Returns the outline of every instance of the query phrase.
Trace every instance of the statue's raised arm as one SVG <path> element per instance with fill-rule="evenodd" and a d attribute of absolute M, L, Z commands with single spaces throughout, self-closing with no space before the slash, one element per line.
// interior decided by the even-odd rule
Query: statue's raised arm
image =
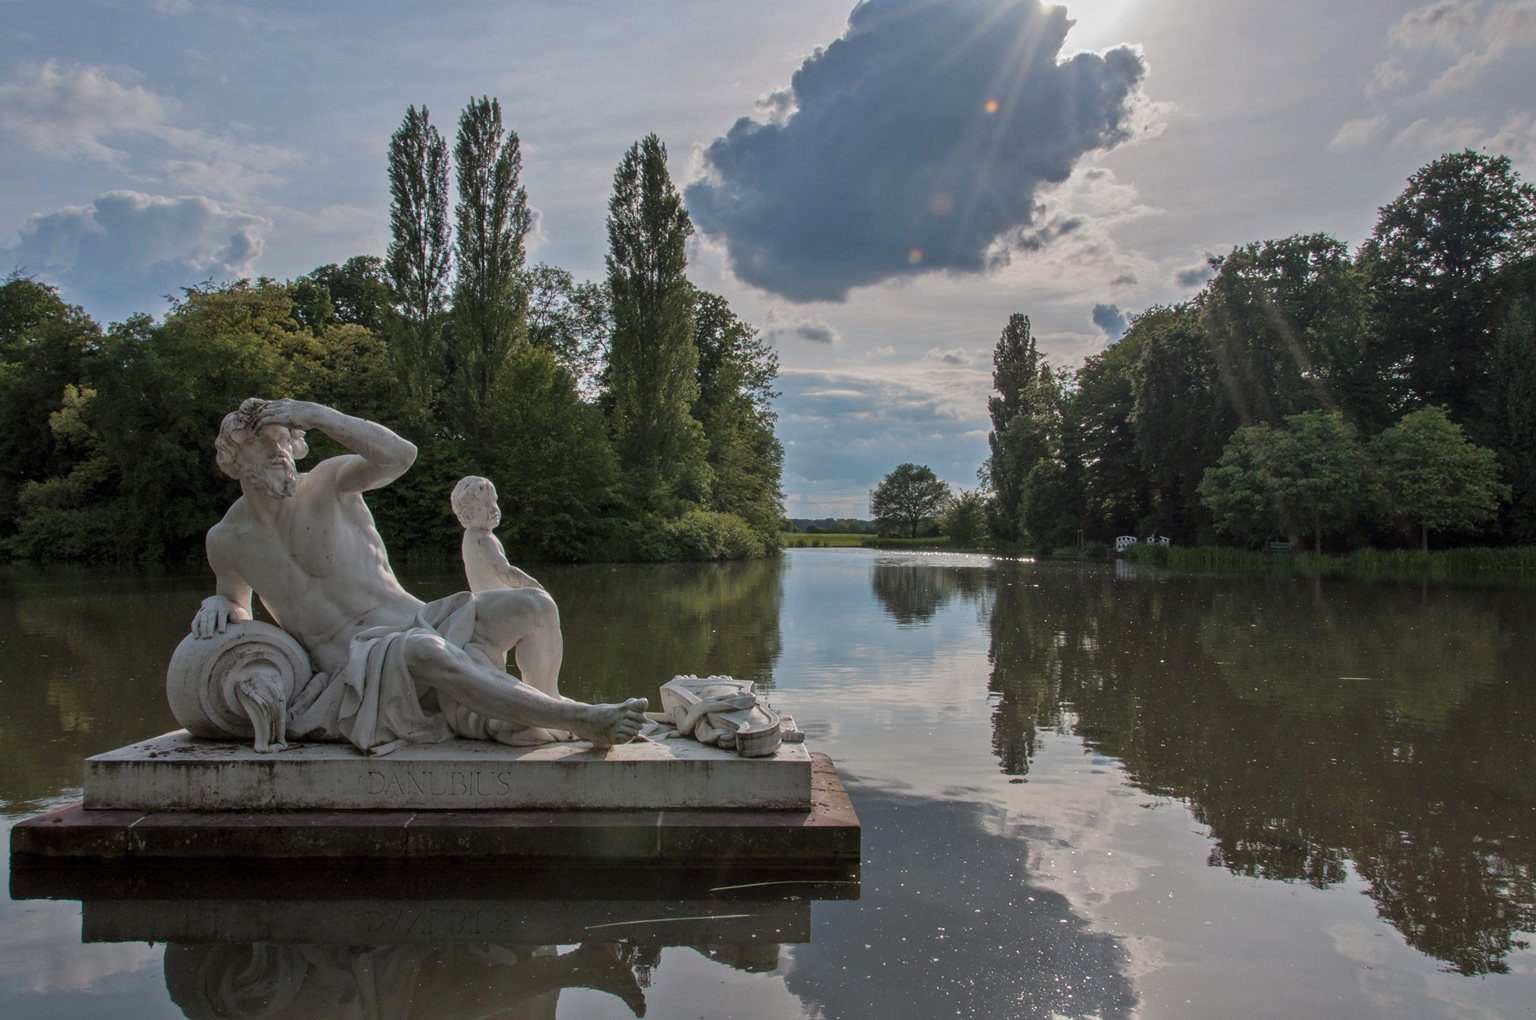
<path fill-rule="evenodd" d="M 404 474 L 414 462 L 417 451 L 415 446 L 383 425 L 348 415 L 322 404 L 283 398 L 263 402 L 252 418 L 252 428 L 259 434 L 275 426 L 299 433 L 313 429 L 321 431 L 356 456 L 331 458 L 325 463 L 335 474 L 335 485 L 343 492 L 361 492 L 382 487 Z"/>

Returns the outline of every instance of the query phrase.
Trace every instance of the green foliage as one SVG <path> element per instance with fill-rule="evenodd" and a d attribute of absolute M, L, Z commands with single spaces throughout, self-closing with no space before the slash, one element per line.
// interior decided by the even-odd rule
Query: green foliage
<path fill-rule="evenodd" d="M 523 344 L 512 351 L 485 410 L 483 426 L 486 434 L 481 472 L 496 483 L 503 513 L 500 534 L 508 547 L 534 558 L 573 560 L 593 557 L 604 528 L 602 518 L 617 502 L 618 464 L 606 436 L 601 411 L 580 399 L 569 374 L 546 349 Z"/>
<path fill-rule="evenodd" d="M 1399 423 L 1379 434 L 1373 442 L 1388 499 L 1389 516 L 1403 526 L 1418 528 L 1422 551 L 1427 551 L 1429 530 L 1469 530 L 1494 516 L 1499 500 L 1509 498 L 1509 487 L 1498 481 L 1498 467 L 1495 452 L 1469 443 L 1459 425 L 1451 421 L 1442 407 L 1428 407 L 1403 417 Z"/>
<path fill-rule="evenodd" d="M 991 527 L 994 533 L 1005 539 L 1019 538 L 1019 510 L 1022 503 L 1024 480 L 1034 462 L 1042 453 L 1032 427 L 1014 424 L 1028 415 L 1039 375 L 1040 359 L 1028 316 L 1015 312 L 1009 319 L 994 349 L 994 388 L 998 394 L 987 401 L 993 428 L 989 435 L 990 457 L 983 469 L 985 480 L 992 490 Z"/>
<path fill-rule="evenodd" d="M 1013 449 L 1038 451 L 1023 481 L 1019 510 L 1020 536 L 1043 551 L 1070 545 L 1076 547 L 1083 510 L 1082 458 L 1077 444 L 1081 431 L 1076 421 L 1069 374 L 1043 363 L 1031 388 L 1030 409 L 1016 417 L 1007 434 Z"/>
<path fill-rule="evenodd" d="M 80 308 L 63 303 L 53 288 L 14 273 L 0 285 L 0 538 L 13 533 L 18 526 L 19 500 L 24 486 L 70 471 L 79 458 L 77 452 L 59 442 L 49 417 L 62 409 L 66 386 L 81 381 L 83 364 L 101 344 L 101 330 Z"/>
<path fill-rule="evenodd" d="M 1198 303 L 1170 307 L 1154 307 L 1136 318 L 1122 344 L 1131 339 L 1142 345 L 1141 362 L 1134 381 L 1134 408 L 1130 419 L 1151 491 L 1149 513 L 1145 523 L 1149 529 L 1179 537 L 1186 542 L 1203 530 L 1208 521 L 1197 490 L 1207 466 L 1214 464 L 1237 423 L 1221 393 L 1215 362 L 1211 357 Z"/>
<path fill-rule="evenodd" d="M 499 100 L 486 97 L 471 101 L 461 115 L 455 153 L 457 180 L 455 258 L 458 273 L 454 288 L 449 349 L 455 422 L 463 434 L 486 436 L 484 413 L 514 347 L 525 339 L 526 294 L 520 280 L 525 260 L 525 238 L 531 223 L 526 192 L 519 184 L 521 168 L 520 144 L 516 132 L 504 131 Z"/>
<path fill-rule="evenodd" d="M 1512 489 L 1508 529 L 1514 539 L 1524 543 L 1536 542 L 1536 293 L 1523 295 L 1513 302 L 1500 330 L 1495 349 L 1494 372 L 1497 388 L 1496 421 L 1497 448 L 1504 475 Z"/>
<path fill-rule="evenodd" d="M 919 527 L 936 521 L 951 496 L 949 488 L 926 466 L 904 463 L 888 474 L 870 495 L 870 511 L 880 528 L 882 535 L 904 529 L 910 538 L 917 538 Z"/>
<path fill-rule="evenodd" d="M 942 535 L 956 545 L 971 547 L 982 545 L 987 536 L 986 496 L 980 491 L 963 489 L 952 496 L 939 517 L 939 529 Z"/>
<path fill-rule="evenodd" d="M 1266 424 L 1239 428 L 1227 444 L 1217 465 L 1206 470 L 1200 488 L 1203 502 L 1213 515 L 1216 530 L 1248 546 L 1255 546 L 1282 531 L 1279 504 L 1282 479 L 1289 468 L 1289 437 Z"/>
<path fill-rule="evenodd" d="M 1311 535 L 1315 552 L 1321 552 L 1324 534 L 1348 534 L 1368 509 L 1372 466 L 1353 428 L 1336 412 L 1312 411 L 1285 417 L 1282 429 L 1262 424 L 1240 428 L 1233 435 L 1216 467 L 1208 470 L 1201 484 L 1202 497 L 1211 511 L 1218 530 L 1252 546 L 1279 533 L 1293 537 Z"/>
<path fill-rule="evenodd" d="M 392 316 L 393 293 L 387 278 L 383 261 L 376 256 L 360 255 L 350 258 L 340 265 L 330 264 L 318 267 L 294 282 L 296 306 L 301 303 L 299 289 L 307 285 L 323 293 L 330 305 L 330 314 L 323 322 L 356 325 L 381 334 Z M 315 323 L 307 321 L 302 314 L 299 319 L 313 328 Z"/>
<path fill-rule="evenodd" d="M 1502 270 L 1536 252 L 1536 188 L 1520 181 L 1509 159 L 1468 150 L 1441 157 L 1413 174 L 1404 193 L 1381 210 L 1380 221 L 1359 256 L 1374 298 L 1373 314 L 1392 373 L 1407 385 L 1403 396 L 1422 404 L 1445 405 L 1453 419 L 1473 425 L 1472 434 L 1480 443 L 1493 441 L 1487 409 L 1493 404 L 1489 371 L 1502 302 Z"/>
<path fill-rule="evenodd" d="M 1424 550 L 1429 529 L 1470 529 L 1492 517 L 1509 488 L 1498 482 L 1495 453 L 1468 443 L 1460 427 L 1449 420 L 1442 408 L 1432 407 L 1404 416 L 1397 424 L 1377 435 L 1366 449 L 1339 412 L 1312 412 L 1286 417 L 1283 429 L 1261 424 L 1237 429 L 1217 465 L 1207 470 L 1200 490 L 1219 531 L 1250 547 L 1281 533 L 1292 538 L 1311 534 L 1315 553 L 1320 553 L 1324 534 L 1347 535 L 1374 511 L 1371 504 L 1377 485 L 1383 501 L 1380 513 L 1389 523 L 1418 529 Z"/>
<path fill-rule="evenodd" d="M 669 516 L 677 513 L 679 501 L 698 504 L 709 498 L 712 474 L 706 462 L 708 439 L 691 410 L 699 396 L 698 351 L 694 341 L 694 292 L 686 277 L 686 241 L 694 229 L 668 173 L 665 147 L 653 133 L 629 148 L 616 170 L 607 223 L 609 250 L 606 261 L 614 317 L 608 370 L 609 425 L 633 501 L 639 508 Z"/>
<path fill-rule="evenodd" d="M 524 272 L 523 286 L 527 294 L 527 331 L 530 342 L 549 351 L 576 381 L 579 392 L 586 393 L 596 388 L 600 367 L 605 359 L 612 328 L 612 314 L 607 294 L 601 285 L 589 282 L 577 283 L 570 272 L 541 262 Z"/>
<path fill-rule="evenodd" d="M 1365 364 L 1368 302 L 1364 281 L 1344 243 L 1321 233 L 1245 245 L 1211 261 L 1217 272 L 1203 299 L 1202 320 L 1226 401 L 1237 421 L 1276 423 L 1291 414 L 1345 403 L 1374 420 L 1378 407 L 1362 392 L 1361 371 Z"/>
<path fill-rule="evenodd" d="M 671 546 L 670 559 L 699 560 L 738 559 L 762 556 L 766 550 L 763 542 L 746 521 L 733 514 L 696 509 L 664 524 L 664 533 Z"/>
<path fill-rule="evenodd" d="M 770 401 L 778 395 L 771 389 L 778 372 L 778 355 L 761 340 L 755 328 L 740 320 L 722 297 L 702 291 L 696 293 L 694 338 L 698 354 L 697 370 L 698 394 L 691 413 L 702 425 L 708 446 L 706 461 L 713 475 L 712 509 L 744 519 L 767 548 L 775 547 L 783 513 L 780 483 L 784 451 L 774 432 L 777 416 Z"/>
<path fill-rule="evenodd" d="M 1150 508 L 1151 496 L 1132 424 L 1135 401 L 1135 378 L 1147 334 L 1134 330 L 1099 355 L 1089 357 L 1076 375 L 1076 385 L 1071 397 L 1071 410 L 1076 423 L 1076 446 L 1082 465 L 1082 526 L 1088 538 L 1106 541 L 1123 534 L 1136 532 Z"/>
<path fill-rule="evenodd" d="M 451 267 L 450 230 L 447 212 L 449 159 L 446 141 L 430 120 L 428 110 L 410 106 L 399 130 L 391 138 L 388 157 L 388 173 L 392 202 L 390 211 L 391 237 L 383 266 L 399 313 L 388 331 L 396 366 L 417 431 L 424 428 L 445 381 L 443 333 L 447 303 L 447 288 Z"/>

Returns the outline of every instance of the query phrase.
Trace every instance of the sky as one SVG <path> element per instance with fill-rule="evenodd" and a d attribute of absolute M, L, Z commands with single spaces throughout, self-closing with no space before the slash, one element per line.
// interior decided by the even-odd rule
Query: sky
<path fill-rule="evenodd" d="M 991 350 L 1010 313 L 1025 312 L 1048 359 L 1070 367 L 1115 341 L 1137 311 L 1192 296 L 1209 276 L 1204 259 L 1246 242 L 1321 231 L 1358 245 L 1412 172 L 1444 152 L 1470 147 L 1508 155 L 1528 180 L 1536 168 L 1536 0 L 1287 0 L 1071 0 L 1059 9 L 1028 0 L 623 0 L 206 2 L 202 0 L 0 0 L 0 267 L 35 274 L 103 322 L 165 309 L 164 296 L 203 279 L 288 278 L 359 253 L 382 254 L 388 239 L 387 143 L 409 104 L 424 105 L 447 134 L 471 96 L 496 95 L 524 148 L 524 182 L 537 215 L 530 256 L 600 280 L 612 173 L 625 148 L 650 131 L 660 135 L 696 226 L 688 275 L 762 330 L 780 355 L 779 434 L 786 447 L 786 512 L 793 517 L 866 516 L 868 491 L 899 462 L 927 464 L 954 487 L 974 488 L 987 445 Z"/>

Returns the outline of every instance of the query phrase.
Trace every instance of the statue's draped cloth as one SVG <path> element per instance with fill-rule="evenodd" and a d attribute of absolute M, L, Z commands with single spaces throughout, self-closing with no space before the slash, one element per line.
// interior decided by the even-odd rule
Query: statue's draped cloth
<path fill-rule="evenodd" d="M 291 738 L 348 742 L 375 755 L 386 755 L 406 743 L 438 743 L 455 737 L 456 706 L 445 705 L 446 712 L 424 706 L 405 662 L 405 637 L 414 633 L 429 633 L 489 664 L 480 650 L 471 644 L 476 624 L 476 607 L 472 593 L 463 592 L 423 605 L 412 622 L 404 627 L 370 627 L 352 637 L 347 664 L 336 676 L 318 673 L 296 693 L 289 710 L 288 733 Z"/>

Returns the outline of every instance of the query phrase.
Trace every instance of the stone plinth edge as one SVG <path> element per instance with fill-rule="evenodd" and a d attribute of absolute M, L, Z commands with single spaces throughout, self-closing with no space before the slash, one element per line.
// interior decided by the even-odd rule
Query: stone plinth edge
<path fill-rule="evenodd" d="M 182 730 L 86 759 L 83 802 L 87 809 L 157 812 L 338 811 L 670 810 L 685 809 L 800 810 L 811 804 L 812 760 L 803 745 L 785 745 L 771 756 L 750 759 L 688 740 L 639 741 L 598 751 L 582 743 L 519 748 L 466 740 L 404 747 L 387 756 L 371 756 L 340 744 L 296 744 L 281 752 L 260 755 L 249 746 L 201 740 Z"/>
<path fill-rule="evenodd" d="M 707 860 L 856 861 L 860 855 L 860 823 L 829 757 L 799 749 L 809 773 L 808 810 L 679 810 L 355 811 L 160 811 L 89 809 L 78 803 L 20 822 L 11 829 L 11 853 L 14 867 L 81 862 L 143 862 L 323 859 L 415 860 L 424 859 L 508 859 L 675 862 Z"/>

